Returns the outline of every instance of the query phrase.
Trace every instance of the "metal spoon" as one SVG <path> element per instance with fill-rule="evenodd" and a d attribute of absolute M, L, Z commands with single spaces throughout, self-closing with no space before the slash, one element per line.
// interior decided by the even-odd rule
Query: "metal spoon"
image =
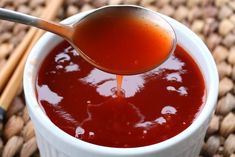
<path fill-rule="evenodd" d="M 76 28 L 81 20 L 84 22 L 91 20 L 97 16 L 101 16 L 107 14 L 117 13 L 120 11 L 130 14 L 130 13 L 136 16 L 146 19 L 151 22 L 163 28 L 170 34 L 172 42 L 171 48 L 168 54 L 165 59 L 166 60 L 175 49 L 176 45 L 176 36 L 173 29 L 168 22 L 156 13 L 145 8 L 131 5 L 119 5 L 115 6 L 106 6 L 95 10 L 87 15 L 82 19 L 72 25 L 67 25 L 44 20 L 36 17 L 13 11 L 1 8 L 0 9 L 0 19 L 24 24 L 36 27 L 56 34 L 62 37 L 68 41 L 86 61 L 98 68 L 104 71 L 121 75 L 125 75 L 136 74 L 148 71 L 160 65 L 159 63 L 155 63 L 151 66 L 145 69 L 140 69 L 136 71 L 125 69 L 126 70 L 120 69 L 109 69 L 109 67 L 102 66 L 96 62 L 96 60 L 84 52 L 80 50 L 76 43 L 74 43 L 74 36 Z M 116 58 L 110 58 L 114 60 Z M 100 57 L 105 57 L 101 55 Z M 121 60 L 120 63 L 121 65 Z"/>

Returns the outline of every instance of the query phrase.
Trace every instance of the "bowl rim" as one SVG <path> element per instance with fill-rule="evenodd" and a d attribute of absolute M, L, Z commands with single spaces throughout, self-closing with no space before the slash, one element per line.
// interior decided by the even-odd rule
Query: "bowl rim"
<path fill-rule="evenodd" d="M 212 78 L 208 85 L 206 82 L 207 90 L 207 98 L 204 106 L 199 115 L 190 126 L 180 133 L 173 137 L 169 139 L 159 143 L 141 147 L 131 148 L 117 148 L 102 146 L 94 144 L 89 143 L 78 139 L 68 134 L 60 129 L 53 123 L 50 120 L 43 111 L 36 99 L 35 89 L 34 85 L 36 80 L 33 77 L 31 65 L 33 60 L 35 59 L 35 54 L 38 55 L 42 48 L 47 44 L 46 41 L 49 41 L 55 36 L 50 33 L 45 33 L 35 45 L 31 51 L 26 62 L 23 78 L 23 85 L 25 93 L 25 97 L 27 102 L 27 106 L 30 112 L 30 116 L 32 117 L 32 120 L 36 119 L 40 124 L 45 129 L 53 134 L 57 138 L 70 145 L 85 151 L 89 151 L 95 152 L 100 154 L 117 155 L 135 155 L 146 154 L 166 149 L 172 146 L 177 144 L 191 135 L 202 126 L 205 121 L 209 118 L 214 109 L 217 100 L 218 92 L 218 86 L 219 82 L 217 70 L 216 65 L 210 52 L 200 38 L 188 28 L 175 20 L 159 13 L 160 15 L 170 23 L 176 25 L 172 27 L 181 27 L 192 38 L 195 45 L 197 45 L 203 53 L 202 55 L 208 59 L 206 64 L 209 68 L 208 75 Z M 65 24 L 70 24 L 74 21 L 83 17 L 93 11 L 86 11 L 88 12 L 79 13 L 68 18 L 61 22 Z"/>

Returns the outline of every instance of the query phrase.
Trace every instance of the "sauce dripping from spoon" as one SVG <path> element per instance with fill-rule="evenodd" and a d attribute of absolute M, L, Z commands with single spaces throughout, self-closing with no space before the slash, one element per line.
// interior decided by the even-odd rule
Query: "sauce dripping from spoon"
<path fill-rule="evenodd" d="M 39 18 L 1 8 L 0 9 L 0 19 L 21 23 L 52 32 L 66 39 L 77 51 L 84 59 L 97 68 L 109 73 L 117 74 L 117 92 L 120 96 L 121 94 L 122 75 L 130 75 L 139 74 L 154 69 L 166 60 L 175 49 L 176 45 L 176 37 L 173 29 L 167 21 L 162 18 L 159 14 L 141 7 L 126 5 L 122 5 L 118 6 L 108 6 L 97 9 L 89 13 L 80 20 L 71 25 L 67 25 L 44 20 Z"/>

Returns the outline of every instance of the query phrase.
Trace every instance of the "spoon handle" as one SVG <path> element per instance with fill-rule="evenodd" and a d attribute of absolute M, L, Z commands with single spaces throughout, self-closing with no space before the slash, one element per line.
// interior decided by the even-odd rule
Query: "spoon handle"
<path fill-rule="evenodd" d="M 10 21 L 24 24 L 34 26 L 36 27 L 38 22 L 38 18 L 28 15 L 14 11 L 6 9 L 0 8 L 0 19 Z"/>
<path fill-rule="evenodd" d="M 2 8 L 0 8 L 0 19 L 10 21 L 19 23 L 32 26 L 35 27 L 57 34 L 67 39 L 71 39 L 73 31 L 71 26 L 65 25 L 59 23 L 55 23 L 50 21 L 48 21 L 41 19 L 40 18 L 25 14 L 10 10 Z"/>

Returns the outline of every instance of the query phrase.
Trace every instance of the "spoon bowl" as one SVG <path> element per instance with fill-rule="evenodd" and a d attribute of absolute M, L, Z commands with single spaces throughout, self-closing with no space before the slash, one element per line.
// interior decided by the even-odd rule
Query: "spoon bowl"
<path fill-rule="evenodd" d="M 71 42 L 83 58 L 97 68 L 110 73 L 122 75 L 130 75 L 142 73 L 154 69 L 167 59 L 175 49 L 176 45 L 176 36 L 174 30 L 168 22 L 157 13 L 141 7 L 129 5 L 119 5 L 117 6 L 106 6 L 98 9 L 92 12 L 80 20 L 76 23 L 72 25 L 75 31 Z"/>

